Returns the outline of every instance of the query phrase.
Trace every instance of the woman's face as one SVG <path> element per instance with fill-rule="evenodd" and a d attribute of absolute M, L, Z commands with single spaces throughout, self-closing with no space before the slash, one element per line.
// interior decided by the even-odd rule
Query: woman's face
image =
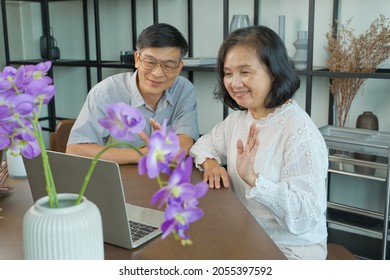
<path fill-rule="evenodd" d="M 261 118 L 265 108 L 264 102 L 272 87 L 273 79 L 267 68 L 259 59 L 255 50 L 249 47 L 241 45 L 237 45 L 226 52 L 224 63 L 224 76 L 223 81 L 226 88 L 232 98 L 241 106 L 248 109 L 254 117 L 259 114 Z"/>

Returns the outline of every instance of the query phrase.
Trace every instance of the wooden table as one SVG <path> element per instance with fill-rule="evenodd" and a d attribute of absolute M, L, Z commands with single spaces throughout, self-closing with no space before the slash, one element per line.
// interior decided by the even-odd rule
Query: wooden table
<path fill-rule="evenodd" d="M 283 254 L 241 203 L 231 189 L 211 190 L 200 201 L 200 206 L 205 212 L 204 217 L 190 226 L 190 233 L 193 246 L 182 246 L 171 235 L 164 240 L 158 237 L 136 249 L 129 250 L 105 243 L 105 259 L 155 259 L 159 260 L 166 259 L 202 260 L 253 259 L 285 259 Z M 0 218 L 0 255 L 0 259 L 23 259 L 22 230 L 23 215 L 33 203 L 27 179 L 8 178 L 7 184 L 15 188 L 0 199 Z M 136 165 L 122 165 L 121 170 L 125 195 L 128 202 L 138 205 L 152 207 L 149 202 L 153 194 L 158 189 L 155 181 L 143 176 L 138 175 Z M 194 170 L 192 178 L 194 183 L 201 180 L 201 172 Z"/>

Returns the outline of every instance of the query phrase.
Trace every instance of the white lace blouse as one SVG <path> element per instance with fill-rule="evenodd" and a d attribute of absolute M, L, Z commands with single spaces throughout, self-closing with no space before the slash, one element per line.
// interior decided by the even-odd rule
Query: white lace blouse
<path fill-rule="evenodd" d="M 203 136 L 195 143 L 190 152 L 194 158 L 197 168 L 207 158 L 214 158 L 221 164 L 227 164 L 227 168 L 233 189 L 241 201 L 276 244 L 283 246 L 313 244 L 324 240 L 327 236 L 327 231 L 325 214 L 326 206 L 326 180 L 328 164 L 328 159 L 326 145 L 322 136 L 314 123 L 304 110 L 299 107 L 295 101 L 290 101 L 260 121 L 254 120 L 248 111 L 236 111 L 230 114 L 225 120 L 214 127 L 211 132 Z M 250 125 L 255 121 L 260 128 L 260 146 L 255 161 L 254 170 L 258 175 L 254 188 L 249 187 L 239 176 L 236 169 L 236 142 L 240 137 L 245 144 Z"/>

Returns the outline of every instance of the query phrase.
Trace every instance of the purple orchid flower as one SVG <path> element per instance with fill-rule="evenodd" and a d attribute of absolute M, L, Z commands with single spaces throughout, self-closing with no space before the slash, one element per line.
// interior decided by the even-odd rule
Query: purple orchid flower
<path fill-rule="evenodd" d="M 14 94 L 9 96 L 7 101 L 8 101 L 10 105 L 13 110 L 13 113 L 22 116 L 31 117 L 31 115 L 30 115 L 35 108 L 34 103 L 33 97 L 26 94 Z"/>
<path fill-rule="evenodd" d="M 179 205 L 175 204 L 167 207 L 165 211 L 165 220 L 162 225 L 161 229 L 163 233 L 162 237 L 163 239 L 174 231 L 178 233 L 181 239 L 185 240 L 189 239 L 189 235 L 185 234 L 185 230 L 189 229 L 189 224 L 194 222 L 200 219 L 204 215 L 203 211 L 199 208 L 183 208 Z"/>
<path fill-rule="evenodd" d="M 204 182 L 199 182 L 194 185 L 189 182 L 191 177 L 193 160 L 190 156 L 188 158 L 179 162 L 168 179 L 167 185 L 163 187 L 155 193 L 151 200 L 152 205 L 159 202 L 158 208 L 161 208 L 164 204 L 168 205 L 165 211 L 165 220 L 161 226 L 164 238 L 174 231 L 178 234 L 182 241 L 188 241 L 190 236 L 184 232 L 189 229 L 189 224 L 199 219 L 203 216 L 203 211 L 196 207 L 198 204 L 198 199 L 206 194 L 208 190 L 208 185 Z"/>
<path fill-rule="evenodd" d="M 196 199 L 201 197 L 207 192 L 208 188 L 207 184 L 203 182 L 193 185 L 189 182 L 191 177 L 192 169 L 192 164 L 193 162 L 191 157 L 188 157 L 182 164 L 178 164 L 170 176 L 167 185 L 163 187 L 155 193 L 151 200 L 151 204 L 156 204 L 158 201 L 159 203 L 158 207 L 161 208 L 165 203 L 174 204 L 184 203 L 188 206 L 192 205 L 195 206 L 197 202 L 189 200 Z"/>
<path fill-rule="evenodd" d="M 142 175 L 147 174 L 149 178 L 153 179 L 157 177 L 160 172 L 166 173 L 170 174 L 170 169 L 169 165 L 177 155 L 180 149 L 180 146 L 178 137 L 171 129 L 167 130 L 167 123 L 165 119 L 160 129 L 153 132 L 149 140 L 148 145 L 149 150 L 147 154 L 140 159 L 138 167 L 139 167 L 139 174 Z"/>
<path fill-rule="evenodd" d="M 22 129 L 21 133 L 14 137 L 14 145 L 10 148 L 13 152 L 18 154 L 20 152 L 21 155 L 25 157 L 30 159 L 35 157 L 40 154 L 40 150 L 39 145 L 37 140 L 34 136 L 27 132 L 23 130 Z"/>
<path fill-rule="evenodd" d="M 151 203 L 154 204 L 159 201 L 159 209 L 166 203 L 170 202 L 174 202 L 181 203 L 180 196 L 187 190 L 181 185 L 188 182 L 188 173 L 191 174 L 192 170 L 192 159 L 188 158 L 187 162 L 191 164 L 188 169 L 175 168 L 175 169 L 170 176 L 168 180 L 167 186 L 163 187 L 155 193 L 151 200 Z"/>
<path fill-rule="evenodd" d="M 44 61 L 46 62 L 42 62 L 35 65 L 26 65 L 25 68 L 25 84 L 29 84 L 33 82 L 33 80 L 38 81 L 44 82 L 46 85 L 52 84 L 52 78 L 46 75 L 50 68 L 51 68 L 52 62 L 50 61 Z"/>
<path fill-rule="evenodd" d="M 207 192 L 209 188 L 207 183 L 201 181 L 195 184 L 187 183 L 182 185 L 183 191 L 181 196 L 180 197 L 184 208 L 188 208 L 195 207 L 198 205 L 198 199 L 204 196 Z"/>
<path fill-rule="evenodd" d="M 55 88 L 52 84 L 52 79 L 46 75 L 51 66 L 51 60 L 33 65 L 21 66 L 17 69 L 11 66 L 7 66 L 0 74 L 0 121 L 2 129 L 0 131 L 0 145 L 2 149 L 10 149 L 15 154 L 20 154 L 28 158 L 32 158 L 40 154 L 40 148 L 31 122 L 36 122 L 38 117 L 34 115 L 38 110 L 35 105 L 46 104 L 51 100 L 55 93 Z"/>
<path fill-rule="evenodd" d="M 14 84 L 14 82 L 17 71 L 14 67 L 10 66 L 6 66 L 3 70 L 0 75 L 0 92 L 11 91 L 15 92 L 13 88 L 12 90 L 12 84 Z"/>
<path fill-rule="evenodd" d="M 99 120 L 99 124 L 104 128 L 109 129 L 111 136 L 119 140 L 123 140 L 129 142 L 133 140 L 132 134 L 137 134 L 143 130 L 145 126 L 145 120 L 141 112 L 135 108 L 128 105 L 124 103 L 115 103 L 107 106 L 107 118 L 103 118 Z"/>
<path fill-rule="evenodd" d="M 8 134 L 2 132 L 0 127 L 0 150 L 2 150 L 6 148 L 11 144 L 11 140 L 9 136 L 8 135 Z"/>
<path fill-rule="evenodd" d="M 34 100 L 34 104 L 39 104 L 41 99 L 42 100 L 42 104 L 48 104 L 56 92 L 55 88 L 53 85 L 49 85 L 42 80 L 33 80 L 25 89 L 25 93 L 26 95 L 30 95 Z"/>
<path fill-rule="evenodd" d="M 0 105 L 0 123 L 7 122 L 12 118 L 13 114 L 9 105 L 8 105 L 2 104 L 4 105 Z"/>

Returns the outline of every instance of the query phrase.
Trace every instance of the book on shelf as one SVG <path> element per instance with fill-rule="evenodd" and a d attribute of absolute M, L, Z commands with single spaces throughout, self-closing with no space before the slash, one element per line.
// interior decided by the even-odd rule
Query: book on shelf
<path fill-rule="evenodd" d="M 187 57 L 187 58 L 183 58 L 184 66 L 192 66 L 209 65 L 216 64 L 217 57 Z"/>

